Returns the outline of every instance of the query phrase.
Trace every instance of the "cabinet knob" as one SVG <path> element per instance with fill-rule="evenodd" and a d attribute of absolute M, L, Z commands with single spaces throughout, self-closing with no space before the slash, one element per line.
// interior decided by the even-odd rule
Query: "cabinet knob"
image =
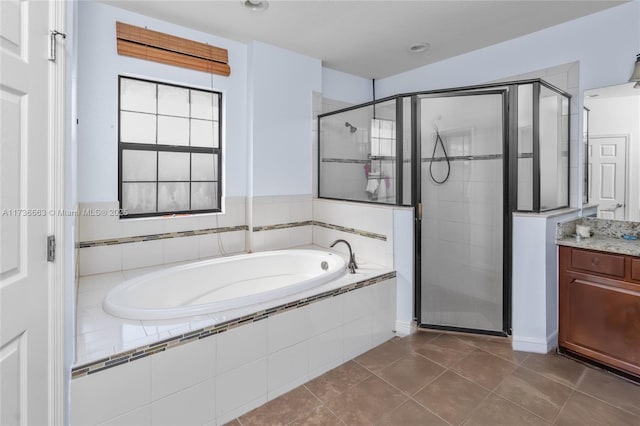
<path fill-rule="evenodd" d="M 593 257 L 591 262 L 593 266 L 598 266 L 600 262 L 600 259 L 597 257 Z"/>

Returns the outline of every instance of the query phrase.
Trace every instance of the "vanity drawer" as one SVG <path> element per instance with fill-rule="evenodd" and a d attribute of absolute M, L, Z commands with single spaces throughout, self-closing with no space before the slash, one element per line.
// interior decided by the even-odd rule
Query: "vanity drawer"
<path fill-rule="evenodd" d="M 572 249 L 571 258 L 571 267 L 577 269 L 603 274 L 619 277 L 625 277 L 625 259 L 624 255 L 606 254 L 599 252 L 595 252 L 577 249 Z M 640 280 L 640 261 L 636 267 L 639 278 Z"/>

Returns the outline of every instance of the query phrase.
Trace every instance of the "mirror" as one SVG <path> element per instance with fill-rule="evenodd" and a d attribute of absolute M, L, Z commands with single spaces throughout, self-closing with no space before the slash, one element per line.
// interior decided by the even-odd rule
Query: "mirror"
<path fill-rule="evenodd" d="M 585 182 L 584 201 L 598 206 L 598 218 L 619 220 L 640 221 L 640 88 L 634 88 L 634 82 L 585 91 L 584 104 L 584 133 L 585 153 L 584 174 L 587 178 Z"/>

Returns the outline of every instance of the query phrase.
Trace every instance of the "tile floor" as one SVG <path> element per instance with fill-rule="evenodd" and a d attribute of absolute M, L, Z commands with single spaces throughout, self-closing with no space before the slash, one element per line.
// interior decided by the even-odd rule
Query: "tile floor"
<path fill-rule="evenodd" d="M 586 426 L 591 425 L 640 425 L 640 386 L 623 380 L 605 372 L 555 354 L 540 355 L 512 351 L 509 341 L 498 338 L 421 331 L 405 338 L 396 338 L 232 421 L 229 425 L 416 425 L 560 425 Z"/>

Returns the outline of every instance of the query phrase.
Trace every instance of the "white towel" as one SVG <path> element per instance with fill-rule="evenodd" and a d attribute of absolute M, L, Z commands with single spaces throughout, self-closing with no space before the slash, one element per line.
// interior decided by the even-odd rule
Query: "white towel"
<path fill-rule="evenodd" d="M 380 184 L 378 179 L 369 179 L 367 184 L 366 191 L 372 195 L 375 194 L 375 193 L 378 188 Z"/>

